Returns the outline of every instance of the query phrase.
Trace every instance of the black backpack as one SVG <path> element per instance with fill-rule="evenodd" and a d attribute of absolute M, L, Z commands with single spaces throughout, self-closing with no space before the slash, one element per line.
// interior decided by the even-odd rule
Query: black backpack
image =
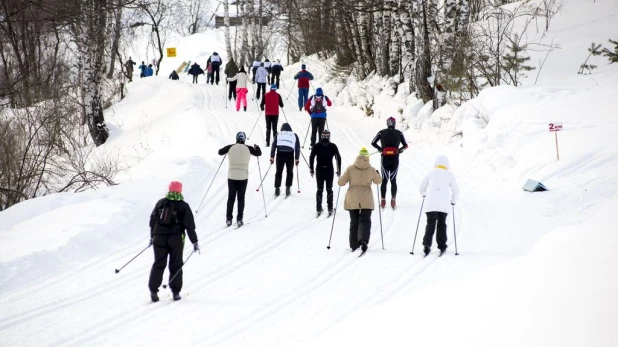
<path fill-rule="evenodd" d="M 314 105 L 311 109 L 311 112 L 314 113 L 322 113 L 326 112 L 326 110 L 324 106 L 325 97 L 324 95 L 320 97 L 314 96 Z"/>
<path fill-rule="evenodd" d="M 157 213 L 157 224 L 161 226 L 170 227 L 179 224 L 178 219 L 177 202 L 168 200 L 166 200 L 160 208 Z"/>

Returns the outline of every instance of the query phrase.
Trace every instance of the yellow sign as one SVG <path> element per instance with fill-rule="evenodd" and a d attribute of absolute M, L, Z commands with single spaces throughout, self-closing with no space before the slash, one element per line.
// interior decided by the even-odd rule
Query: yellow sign
<path fill-rule="evenodd" d="M 167 48 L 167 57 L 176 57 L 176 48 Z"/>

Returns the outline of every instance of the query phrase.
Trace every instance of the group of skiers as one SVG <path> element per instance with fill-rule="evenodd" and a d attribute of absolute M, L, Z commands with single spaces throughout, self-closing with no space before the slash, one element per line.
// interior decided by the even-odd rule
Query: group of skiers
<path fill-rule="evenodd" d="M 148 64 L 147 66 L 143 60 L 141 64 L 139 67 L 138 67 L 140 71 L 140 78 L 148 77 L 153 76 L 154 73 L 153 64 Z M 130 56 L 129 59 L 126 61 L 124 65 L 126 70 L 126 75 L 128 78 L 129 82 L 132 82 L 133 72 L 134 72 L 134 68 L 133 68 L 136 64 L 132 59 Z"/>
<path fill-rule="evenodd" d="M 326 187 L 326 207 L 329 218 L 336 212 L 333 203 L 333 184 L 335 173 L 338 178 L 337 184 L 341 187 L 348 185 L 343 207 L 350 214 L 349 237 L 349 246 L 353 252 L 360 248 L 363 254 L 367 251 L 371 233 L 371 216 L 375 207 L 372 190 L 373 184 L 380 185 L 380 209 L 386 208 L 387 184 L 391 183 L 390 208 L 396 209 L 397 181 L 399 155 L 407 149 L 408 145 L 402 132 L 396 129 L 396 120 L 392 116 L 386 120 L 387 127 L 379 131 L 371 143 L 381 155 L 381 172 L 370 165 L 370 152 L 363 146 L 354 162 L 342 174 L 341 157 L 337 145 L 331 142 L 331 133 L 328 129 L 326 107 L 332 106 L 332 101 L 326 96 L 321 88 L 317 88 L 314 95 L 308 96 L 310 82 L 314 78 L 303 63 L 301 70 L 293 77 L 298 81 L 299 97 L 299 110 L 305 109 L 310 115 L 312 128 L 309 164 L 309 174 L 316 179 L 316 217 L 320 217 L 323 212 L 324 187 Z M 152 301 L 158 301 L 157 291 L 161 283 L 166 261 L 169 254 L 170 284 L 174 300 L 180 300 L 180 291 L 182 287 L 182 249 L 186 232 L 196 252 L 199 248 L 192 212 L 182 196 L 182 185 L 178 182 L 171 182 L 166 197 L 158 201 L 150 217 L 151 241 L 155 255 L 149 282 Z M 273 74 L 273 79 L 269 80 L 270 73 L 264 75 L 265 62 L 273 72 L 273 65 L 267 60 L 253 65 L 254 83 L 264 84 L 272 82 L 269 93 L 265 93 L 265 87 L 257 87 L 262 90 L 260 108 L 264 113 L 266 124 L 266 146 L 270 148 L 270 164 L 275 166 L 274 193 L 275 199 L 281 195 L 281 184 L 285 183 L 285 197 L 290 196 L 294 178 L 294 166 L 298 167 L 301 154 L 300 139 L 288 123 L 283 123 L 277 132 L 279 108 L 283 108 L 283 100 L 278 91 L 279 74 Z M 450 205 L 455 205 L 459 195 L 459 188 L 445 156 L 438 156 L 434 168 L 422 181 L 419 188 L 428 220 L 423 241 L 423 250 L 426 255 L 430 252 L 434 233 L 437 227 L 436 243 L 442 254 L 447 249 L 446 220 Z M 225 222 L 228 227 L 233 224 L 233 209 L 237 201 L 236 227 L 243 227 L 244 219 L 245 195 L 248 183 L 250 156 L 260 157 L 263 153 L 258 145 L 249 146 L 245 144 L 247 137 L 243 131 L 236 133 L 235 142 L 220 149 L 218 153 L 228 158 L 228 196 Z M 248 77 L 243 65 L 239 69 L 231 58 L 224 70 L 229 85 L 228 98 L 236 98 L 236 111 L 242 105 L 247 110 L 246 98 Z M 287 173 L 283 182 L 283 170 Z M 218 73 L 215 79 L 218 84 Z"/>

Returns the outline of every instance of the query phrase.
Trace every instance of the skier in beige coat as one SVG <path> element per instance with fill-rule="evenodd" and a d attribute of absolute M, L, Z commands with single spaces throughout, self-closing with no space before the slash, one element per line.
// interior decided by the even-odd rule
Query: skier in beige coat
<path fill-rule="evenodd" d="M 344 186 L 348 183 L 350 184 L 345 197 L 344 208 L 350 212 L 350 230 L 349 241 L 352 252 L 360 247 L 363 252 L 367 251 L 371 228 L 371 215 L 372 211 L 375 207 L 373 197 L 372 188 L 372 184 L 382 184 L 382 178 L 379 172 L 369 164 L 369 153 L 364 146 L 360 152 L 353 165 L 349 166 L 338 181 L 339 186 Z"/>

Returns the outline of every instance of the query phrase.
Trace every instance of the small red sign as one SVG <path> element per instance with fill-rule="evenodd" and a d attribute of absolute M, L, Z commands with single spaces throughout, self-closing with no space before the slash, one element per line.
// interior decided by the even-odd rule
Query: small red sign
<path fill-rule="evenodd" d="M 563 129 L 563 125 L 560 123 L 549 123 L 549 131 L 552 132 L 561 131 Z"/>

